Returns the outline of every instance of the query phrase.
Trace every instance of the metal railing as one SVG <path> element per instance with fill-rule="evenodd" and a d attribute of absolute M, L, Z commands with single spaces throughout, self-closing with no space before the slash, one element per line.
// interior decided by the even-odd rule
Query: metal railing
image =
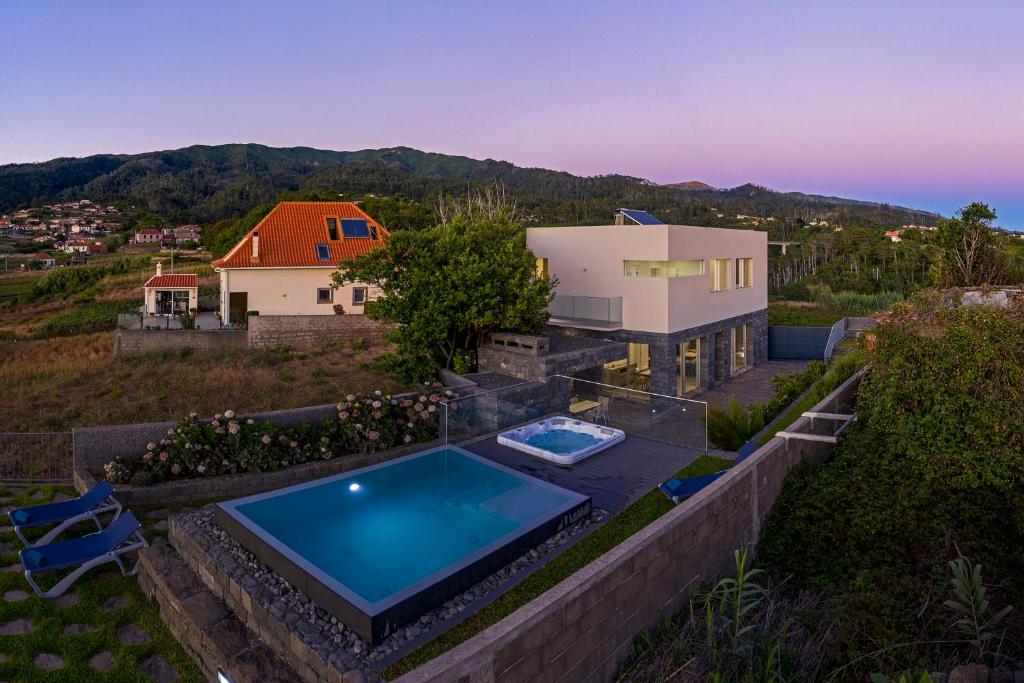
<path fill-rule="evenodd" d="M 72 479 L 73 461 L 73 441 L 71 432 L 42 432 L 28 433 L 0 432 L 0 482 L 17 483 L 70 483 Z"/>
<path fill-rule="evenodd" d="M 824 351 L 824 360 L 827 362 L 832 355 L 836 346 L 845 338 L 847 332 L 848 318 L 844 317 L 833 325 Z"/>

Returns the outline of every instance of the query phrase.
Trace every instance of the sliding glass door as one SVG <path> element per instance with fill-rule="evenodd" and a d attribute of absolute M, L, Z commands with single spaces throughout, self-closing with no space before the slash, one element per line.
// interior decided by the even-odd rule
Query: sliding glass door
<path fill-rule="evenodd" d="M 677 386 L 677 394 L 681 396 L 697 389 L 701 386 L 701 338 L 693 338 L 677 345 L 676 364 Z"/>

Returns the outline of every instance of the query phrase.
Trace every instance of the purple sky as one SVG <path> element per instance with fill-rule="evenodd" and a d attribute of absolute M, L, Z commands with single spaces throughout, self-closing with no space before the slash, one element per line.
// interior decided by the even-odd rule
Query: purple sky
<path fill-rule="evenodd" d="M 699 179 L 721 187 L 756 181 L 769 187 L 879 200 L 949 213 L 971 200 L 988 201 L 1006 226 L 1024 230 L 1024 3 L 1016 2 L 579 2 L 293 2 L 141 2 L 9 0 L 0 4 L 0 25 L 5 28 L 0 60 L 0 164 L 106 152 L 140 152 L 202 143 L 253 142 L 346 150 L 397 145 L 591 174 L 620 172 L 666 182 Z"/>

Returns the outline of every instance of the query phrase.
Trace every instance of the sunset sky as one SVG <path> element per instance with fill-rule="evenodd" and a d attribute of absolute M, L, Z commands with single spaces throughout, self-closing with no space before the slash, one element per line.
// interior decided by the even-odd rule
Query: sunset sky
<path fill-rule="evenodd" d="M 991 203 L 1003 226 L 1024 230 L 1024 2 L 510 2 L 172 2 L 57 2 L 9 0 L 0 4 L 4 41 L 0 53 L 0 163 L 233 142 L 346 150 L 404 145 L 426 150 L 560 169 L 579 174 L 626 173 L 665 183 L 696 179 L 726 188 L 750 181 L 776 188 L 890 202 L 948 213 L 975 199 Z"/>

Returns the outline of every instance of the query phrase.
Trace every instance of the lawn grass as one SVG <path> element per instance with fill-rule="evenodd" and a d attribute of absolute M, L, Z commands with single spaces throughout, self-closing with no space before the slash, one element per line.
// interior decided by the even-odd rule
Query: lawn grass
<path fill-rule="evenodd" d="M 145 599 L 134 578 L 123 578 L 114 563 L 94 569 L 79 579 L 68 592 L 78 594 L 79 600 L 75 606 L 63 607 L 52 601 L 35 596 L 20 571 L 0 571 L 0 595 L 17 589 L 29 593 L 28 598 L 12 603 L 0 597 L 0 625 L 22 618 L 31 620 L 35 628 L 31 633 L 0 635 L 0 651 L 6 658 L 0 665 L 0 680 L 33 681 L 150 681 L 138 668 L 149 656 L 160 655 L 176 669 L 182 682 L 197 683 L 203 680 L 201 673 L 160 619 L 157 608 Z M 10 498 L 3 505 L 19 507 L 47 502 L 58 492 L 71 496 L 76 495 L 72 487 L 40 486 L 13 487 L 0 485 L 0 495 Z M 3 566 L 16 565 L 22 544 L 7 526 L 0 530 Z M 141 645 L 127 646 L 118 641 L 117 630 L 133 623 L 148 633 L 152 640 Z M 42 671 L 32 662 L 39 653 L 52 653 L 64 660 L 64 667 L 53 671 Z M 113 668 L 104 675 L 89 667 L 89 659 L 104 650 L 113 654 Z M 109 611 L 102 608 L 104 602 L 118 596 L 126 596 L 129 602 L 123 607 Z M 92 633 L 65 634 L 64 629 L 73 624 L 83 624 L 95 629 Z M 84 534 L 96 530 L 89 524 L 81 524 L 73 530 Z M 57 570 L 53 579 L 44 575 L 42 584 L 47 588 L 63 573 Z M 157 521 L 147 518 L 142 510 L 134 510 L 144 525 Z M 156 533 L 150 526 L 146 535 L 152 537 Z"/>
<path fill-rule="evenodd" d="M 383 674 L 386 679 L 391 680 L 429 661 L 475 635 L 513 612 L 610 550 L 659 518 L 673 508 L 674 504 L 658 490 L 654 489 L 604 523 L 560 555 L 464 621 L 385 669 Z M 730 466 L 733 460 L 703 455 L 677 473 L 678 477 L 696 476 L 715 472 Z"/>
<path fill-rule="evenodd" d="M 42 273 L 34 272 L 18 274 L 8 276 L 0 277 L 0 304 L 11 303 L 16 302 L 30 295 L 35 284 Z"/>

